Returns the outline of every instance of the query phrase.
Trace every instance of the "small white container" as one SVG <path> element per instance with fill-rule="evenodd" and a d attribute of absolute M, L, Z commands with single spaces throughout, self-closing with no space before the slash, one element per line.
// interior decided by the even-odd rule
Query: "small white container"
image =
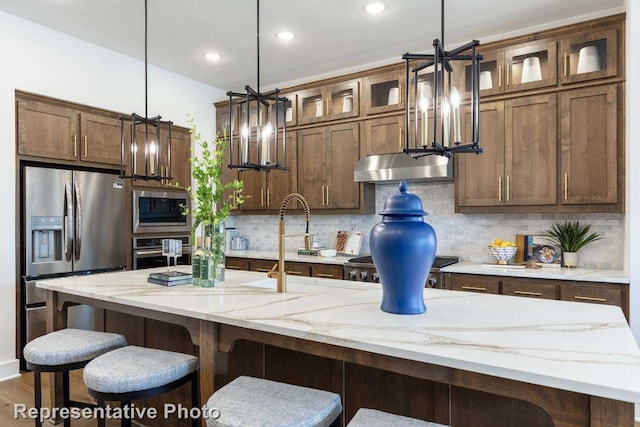
<path fill-rule="evenodd" d="M 352 95 L 348 95 L 343 98 L 343 105 L 342 112 L 345 113 L 351 112 L 353 109 L 353 97 Z"/>
<path fill-rule="evenodd" d="M 387 105 L 394 105 L 399 103 L 399 88 L 397 87 L 393 87 L 389 89 L 388 96 L 388 100 Z"/>
<path fill-rule="evenodd" d="M 292 121 L 292 107 L 288 107 L 286 108 L 285 117 L 285 121 L 288 122 Z"/>
<path fill-rule="evenodd" d="M 481 71 L 479 77 L 479 88 L 480 90 L 491 89 L 493 88 L 491 71 Z"/>
<path fill-rule="evenodd" d="M 335 257 L 337 254 L 337 250 L 335 249 L 324 249 L 320 250 L 320 256 L 325 257 Z"/>
<path fill-rule="evenodd" d="M 591 46 L 586 46 L 580 49 L 579 53 L 577 69 L 577 74 L 581 74 L 600 70 L 600 62 L 598 48 L 594 45 L 589 45 Z"/>
<path fill-rule="evenodd" d="M 323 103 L 322 99 L 316 101 L 316 114 L 315 112 L 316 117 L 322 117 L 324 114 Z"/>
<path fill-rule="evenodd" d="M 538 81 L 542 80 L 540 61 L 539 57 L 534 56 L 532 57 L 528 57 L 524 59 L 523 64 L 521 80 L 521 83 L 525 83 Z"/>

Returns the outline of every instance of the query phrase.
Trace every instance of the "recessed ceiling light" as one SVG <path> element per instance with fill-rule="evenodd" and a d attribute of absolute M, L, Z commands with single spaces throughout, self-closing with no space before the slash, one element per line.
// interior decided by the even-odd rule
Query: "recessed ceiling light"
<path fill-rule="evenodd" d="M 294 38 L 294 34 L 288 31 L 281 31 L 276 34 L 277 35 L 275 36 L 281 40 L 290 40 Z"/>
<path fill-rule="evenodd" d="M 373 2 L 366 5 L 365 9 L 368 13 L 373 14 L 377 14 L 385 10 L 385 5 L 381 2 Z"/>
<path fill-rule="evenodd" d="M 219 54 L 214 52 L 209 52 L 205 54 L 204 53 L 205 58 L 211 61 L 217 61 L 221 59 L 223 57 Z"/>

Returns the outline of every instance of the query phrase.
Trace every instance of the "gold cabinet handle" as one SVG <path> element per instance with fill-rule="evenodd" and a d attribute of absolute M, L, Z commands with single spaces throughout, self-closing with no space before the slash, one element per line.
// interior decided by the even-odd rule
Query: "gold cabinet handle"
<path fill-rule="evenodd" d="M 83 143 L 84 147 L 84 157 L 86 158 L 88 155 L 88 140 L 87 135 L 84 135 L 84 139 Z"/>
<path fill-rule="evenodd" d="M 236 270 L 240 270 L 241 268 L 237 266 L 234 266 L 228 265 L 226 266 L 225 267 L 225 268 L 230 269 Z"/>
<path fill-rule="evenodd" d="M 316 277 L 329 278 L 333 278 L 335 277 L 331 274 L 318 273 L 317 275 L 316 273 Z"/>
<path fill-rule="evenodd" d="M 322 206 L 326 205 L 325 204 L 325 194 L 324 190 L 325 186 L 323 184 L 322 189 Z"/>
<path fill-rule="evenodd" d="M 567 75 L 568 69 L 568 55 L 565 51 L 563 59 L 563 74 L 566 78 Z"/>
<path fill-rule="evenodd" d="M 260 268 L 256 268 L 255 271 L 258 272 L 269 272 L 270 270 L 271 269 Z"/>
<path fill-rule="evenodd" d="M 480 291 L 484 291 L 488 290 L 484 287 L 468 286 L 462 286 L 461 288 L 465 290 Z"/>
<path fill-rule="evenodd" d="M 506 200 L 507 202 L 510 201 L 510 176 L 506 176 L 506 192 L 505 190 L 506 196 Z"/>
<path fill-rule="evenodd" d="M 510 85 L 510 69 L 511 65 L 510 64 L 506 66 L 506 87 L 509 87 Z"/>
<path fill-rule="evenodd" d="M 523 291 L 515 290 L 513 293 L 517 295 L 537 296 L 542 296 L 542 294 L 538 292 Z"/>
<path fill-rule="evenodd" d="M 500 175 L 498 178 L 498 201 L 501 202 L 502 202 L 502 178 Z"/>
<path fill-rule="evenodd" d="M 302 276 L 303 274 L 302 272 L 293 270 L 286 270 L 286 274 L 293 275 L 297 275 Z"/>
<path fill-rule="evenodd" d="M 398 133 L 398 139 L 399 149 L 402 150 L 403 148 L 403 143 L 402 139 L 403 132 L 402 128 L 399 128 Z"/>
<path fill-rule="evenodd" d="M 498 67 L 498 88 L 501 88 L 502 86 L 502 67 L 500 64 Z"/>
<path fill-rule="evenodd" d="M 271 189 L 267 188 L 267 207 L 270 207 L 271 205 L 271 195 L 270 190 Z"/>
<path fill-rule="evenodd" d="M 330 187 L 328 184 L 326 187 L 326 201 L 328 207 L 330 204 Z"/>
<path fill-rule="evenodd" d="M 77 157 L 77 136 L 75 133 L 73 136 L 73 156 L 76 157 Z"/>
<path fill-rule="evenodd" d="M 589 297 L 577 295 L 573 297 L 575 298 L 574 299 L 582 301 L 600 302 L 604 302 L 608 301 L 604 298 L 590 297 Z"/>
<path fill-rule="evenodd" d="M 568 173 L 565 172 L 564 175 L 564 200 L 568 200 Z"/>
<path fill-rule="evenodd" d="M 265 188 L 261 188 L 261 205 L 263 208 L 265 204 L 264 189 Z"/>
<path fill-rule="evenodd" d="M 328 99 L 324 102 L 326 102 L 326 108 L 325 115 L 328 116 L 330 115 L 330 99 Z"/>

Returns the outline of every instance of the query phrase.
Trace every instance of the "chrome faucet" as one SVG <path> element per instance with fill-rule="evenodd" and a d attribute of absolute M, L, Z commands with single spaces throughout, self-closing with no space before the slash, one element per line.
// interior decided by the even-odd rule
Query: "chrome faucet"
<path fill-rule="evenodd" d="M 311 249 L 311 236 L 309 233 L 310 209 L 308 203 L 304 197 L 298 193 L 291 193 L 284 198 L 280 207 L 279 218 L 279 240 L 278 263 L 274 265 L 272 269 L 267 274 L 268 278 L 277 278 L 277 292 L 282 293 L 286 292 L 286 277 L 284 253 L 285 251 L 285 225 L 284 218 L 287 207 L 290 202 L 295 199 L 299 201 L 302 205 L 305 213 L 306 227 L 304 237 L 305 249 Z"/>

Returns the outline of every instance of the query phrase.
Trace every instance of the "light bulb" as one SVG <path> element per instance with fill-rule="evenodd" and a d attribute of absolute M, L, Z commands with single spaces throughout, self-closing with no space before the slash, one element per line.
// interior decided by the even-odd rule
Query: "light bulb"
<path fill-rule="evenodd" d="M 422 96 L 424 97 L 421 97 L 419 103 L 419 107 L 422 112 L 427 112 L 427 111 L 429 107 L 429 98 L 425 97 L 427 96 Z"/>
<path fill-rule="evenodd" d="M 242 135 L 242 137 L 248 137 L 249 133 L 249 127 L 247 123 L 245 123 L 247 122 L 243 123 L 241 131 Z"/>
<path fill-rule="evenodd" d="M 135 142 L 131 144 L 131 152 L 135 154 L 136 152 L 137 154 L 137 142 L 136 144 Z"/>
<path fill-rule="evenodd" d="M 272 133 L 272 126 L 271 122 L 267 122 L 267 123 L 263 128 L 262 132 L 262 136 L 263 140 L 268 140 L 270 137 Z"/>
<path fill-rule="evenodd" d="M 450 111 L 450 105 L 449 100 L 445 97 L 442 102 L 442 111 L 443 115 L 449 115 Z"/>
<path fill-rule="evenodd" d="M 451 105 L 454 109 L 459 107 L 460 105 L 460 95 L 458 91 L 455 87 L 451 87 Z"/>
<path fill-rule="evenodd" d="M 156 144 L 154 140 L 151 140 L 149 146 L 149 151 L 150 155 L 155 155 L 156 153 Z"/>

